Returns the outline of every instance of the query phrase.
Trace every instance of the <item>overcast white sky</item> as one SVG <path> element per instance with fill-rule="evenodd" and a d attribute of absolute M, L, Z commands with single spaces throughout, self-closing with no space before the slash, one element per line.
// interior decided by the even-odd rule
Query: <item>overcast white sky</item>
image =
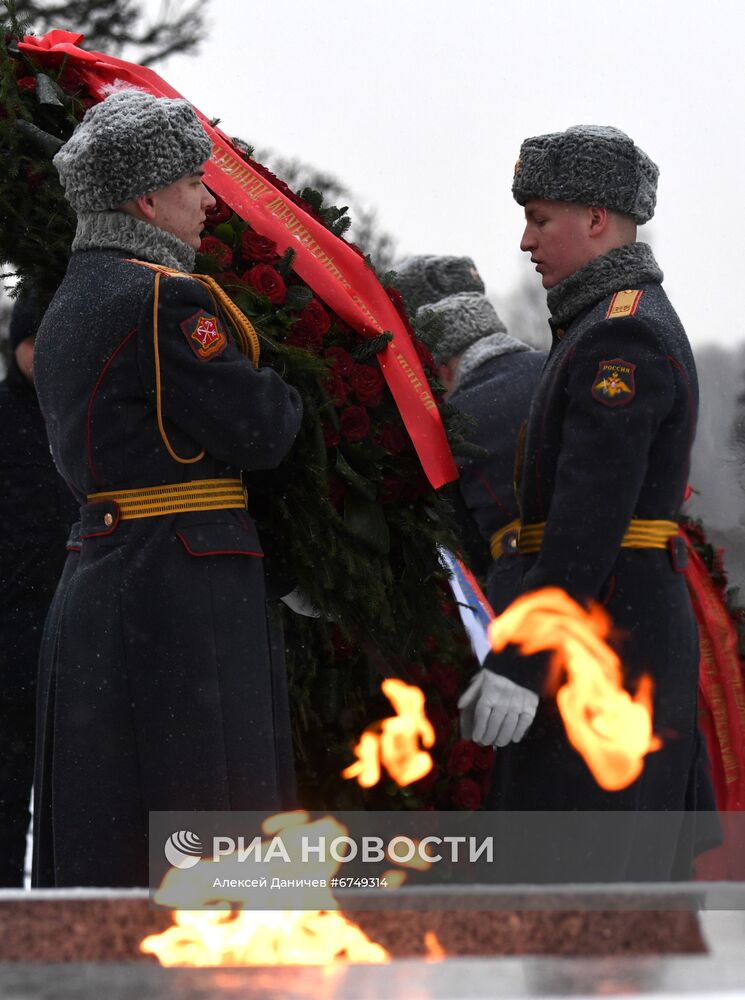
<path fill-rule="evenodd" d="M 743 204 L 745 77 L 742 52 L 745 12 L 736 1 L 660 0 L 528 0 L 314 0 L 211 0 L 207 15 L 212 29 L 198 58 L 174 58 L 157 70 L 205 114 L 220 117 L 225 131 L 331 171 L 379 210 L 381 224 L 396 237 L 401 252 L 471 254 L 492 292 L 502 297 L 533 269 L 518 247 L 523 217 L 509 190 L 521 139 L 579 123 L 613 124 L 623 129 L 661 166 L 657 214 L 639 235 L 649 234 L 666 277 L 665 285 L 696 347 L 714 341 L 728 347 L 745 339 L 740 276 L 745 215 Z"/>

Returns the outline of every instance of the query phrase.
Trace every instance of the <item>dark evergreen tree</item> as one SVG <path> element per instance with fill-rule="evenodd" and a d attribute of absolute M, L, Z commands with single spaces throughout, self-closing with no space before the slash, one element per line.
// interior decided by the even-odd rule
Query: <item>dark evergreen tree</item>
<path fill-rule="evenodd" d="M 128 51 L 129 56 L 145 67 L 175 54 L 195 54 L 205 34 L 204 14 L 209 0 L 187 3 L 182 0 L 162 0 L 155 16 L 151 14 L 154 4 L 143 3 L 138 0 L 4 0 L 4 6 L 26 22 L 31 30 L 37 34 L 43 34 L 54 28 L 78 31 L 85 35 L 84 47 L 116 56 Z"/>

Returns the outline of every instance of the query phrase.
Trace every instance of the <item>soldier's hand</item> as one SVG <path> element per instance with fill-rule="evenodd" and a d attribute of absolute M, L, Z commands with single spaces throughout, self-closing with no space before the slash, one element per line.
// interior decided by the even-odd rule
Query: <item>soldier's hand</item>
<path fill-rule="evenodd" d="M 461 736 L 484 746 L 505 746 L 512 742 L 518 742 L 524 737 L 533 721 L 539 701 L 538 695 L 498 674 L 482 669 L 475 677 L 458 702 L 460 712 Z"/>

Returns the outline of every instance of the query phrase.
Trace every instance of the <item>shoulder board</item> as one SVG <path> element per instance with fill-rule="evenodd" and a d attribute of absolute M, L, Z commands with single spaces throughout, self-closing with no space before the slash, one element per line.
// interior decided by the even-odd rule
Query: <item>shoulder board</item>
<path fill-rule="evenodd" d="M 636 312 L 640 301 L 643 294 L 643 290 L 637 290 L 629 289 L 616 292 L 611 299 L 606 315 L 605 319 L 612 319 L 633 316 Z"/>
<path fill-rule="evenodd" d="M 168 276 L 188 278 L 193 278 L 192 274 L 152 263 L 132 258 L 129 258 L 127 262 L 147 268 L 151 270 Z"/>

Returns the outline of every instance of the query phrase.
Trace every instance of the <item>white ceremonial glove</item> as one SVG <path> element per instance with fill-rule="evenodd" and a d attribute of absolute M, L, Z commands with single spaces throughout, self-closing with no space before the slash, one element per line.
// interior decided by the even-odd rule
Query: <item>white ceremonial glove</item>
<path fill-rule="evenodd" d="M 538 695 L 502 676 L 482 668 L 459 700 L 461 737 L 470 740 L 484 746 L 504 747 L 511 742 L 518 742 L 525 736 L 535 716 L 539 700 Z"/>
<path fill-rule="evenodd" d="M 281 601 L 296 614 L 306 617 L 316 618 L 320 617 L 320 612 L 310 601 L 302 590 L 298 586 L 292 591 L 281 598 Z"/>

